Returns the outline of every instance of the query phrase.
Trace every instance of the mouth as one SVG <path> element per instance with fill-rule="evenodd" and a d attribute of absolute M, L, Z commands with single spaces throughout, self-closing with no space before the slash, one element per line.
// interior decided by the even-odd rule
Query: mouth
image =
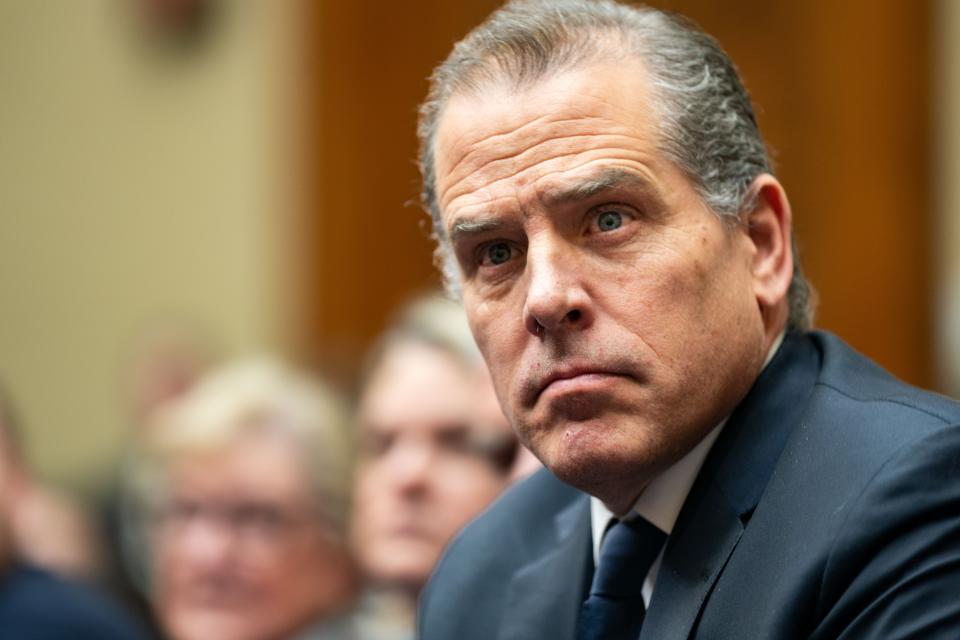
<path fill-rule="evenodd" d="M 554 395 L 587 391 L 606 385 L 614 380 L 632 377 L 622 371 L 594 366 L 575 366 L 559 368 L 549 372 L 544 376 L 533 381 L 527 388 L 526 399 L 529 406 L 533 406 L 545 395 Z"/>
<path fill-rule="evenodd" d="M 389 530 L 389 534 L 393 537 L 398 538 L 422 538 L 426 537 L 422 527 L 412 523 L 394 526 Z"/>

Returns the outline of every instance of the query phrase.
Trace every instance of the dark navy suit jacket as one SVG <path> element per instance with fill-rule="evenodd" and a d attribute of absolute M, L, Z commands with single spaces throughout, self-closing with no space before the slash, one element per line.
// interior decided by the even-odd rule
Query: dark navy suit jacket
<path fill-rule="evenodd" d="M 641 639 L 750 638 L 960 638 L 960 403 L 904 385 L 828 333 L 790 335 L 729 420 L 702 467 L 669 538 L 641 635 Z M 422 597 L 419 623 L 422 640 L 572 640 L 578 611 L 593 573 L 588 497 L 543 471 L 508 492 L 451 544 Z"/>
<path fill-rule="evenodd" d="M 55 577 L 43 570 L 18 563 L 0 572 L 0 640 L 145 640 L 149 637 L 144 629 L 131 615 L 88 587 Z"/>

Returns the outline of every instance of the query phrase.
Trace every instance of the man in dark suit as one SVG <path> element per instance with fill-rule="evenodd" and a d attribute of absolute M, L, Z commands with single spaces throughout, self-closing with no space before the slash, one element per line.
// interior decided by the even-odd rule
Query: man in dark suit
<path fill-rule="evenodd" d="M 771 167 L 750 103 L 732 64 L 714 40 L 676 16 L 605 2 L 532 0 L 508 4 L 465 38 L 435 72 L 420 123 L 424 192 L 449 284 L 459 292 L 505 411 L 520 437 L 549 468 L 510 492 L 453 543 L 422 598 L 420 625 L 423 639 L 646 638 L 954 638 L 960 631 L 960 405 L 901 384 L 830 335 L 810 331 L 809 289 L 795 258 L 790 204 Z"/>

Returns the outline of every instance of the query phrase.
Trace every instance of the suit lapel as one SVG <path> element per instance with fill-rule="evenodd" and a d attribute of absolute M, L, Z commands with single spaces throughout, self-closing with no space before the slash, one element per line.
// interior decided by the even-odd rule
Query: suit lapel
<path fill-rule="evenodd" d="M 504 612 L 498 640 L 529 640 L 533 638 L 548 638 L 559 640 L 572 640 L 581 603 L 585 597 L 588 579 L 592 568 L 592 558 L 590 552 L 589 501 L 584 494 L 582 499 L 577 500 L 557 515 L 553 524 L 556 532 L 555 544 L 549 545 L 549 551 L 532 562 L 519 568 L 510 583 L 507 594 L 507 605 Z"/>
<path fill-rule="evenodd" d="M 731 416 L 701 469 L 669 538 L 640 639 L 684 639 L 690 636 L 716 582 L 735 549 L 761 497 L 791 432 L 799 421 L 819 373 L 821 355 L 807 336 L 788 335 L 776 356 Z"/>
<path fill-rule="evenodd" d="M 674 531 L 667 544 L 650 605 L 642 628 L 641 639 L 683 639 L 687 638 L 712 587 L 743 533 L 743 526 L 736 514 L 728 508 L 726 500 L 715 491 L 708 490 L 706 498 L 693 516 L 694 526 Z"/>

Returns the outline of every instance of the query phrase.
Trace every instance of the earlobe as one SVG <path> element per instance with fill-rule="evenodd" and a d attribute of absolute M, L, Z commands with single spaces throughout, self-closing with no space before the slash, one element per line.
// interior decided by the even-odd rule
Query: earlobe
<path fill-rule="evenodd" d="M 751 268 L 755 296 L 761 309 L 768 311 L 785 304 L 787 294 L 793 273 L 793 258 L 791 246 L 792 222 L 791 209 L 782 185 L 771 174 L 762 174 L 756 178 L 751 186 L 750 210 L 745 213 L 748 235 L 754 247 Z"/>

